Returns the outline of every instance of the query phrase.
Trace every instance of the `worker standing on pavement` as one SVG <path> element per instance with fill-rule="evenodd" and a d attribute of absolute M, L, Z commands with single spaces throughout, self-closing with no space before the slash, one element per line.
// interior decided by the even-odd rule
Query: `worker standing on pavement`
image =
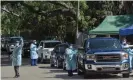
<path fill-rule="evenodd" d="M 130 63 L 129 61 L 130 65 L 130 72 L 132 72 L 133 65 L 132 67 L 133 61 L 132 63 L 133 57 L 133 49 L 131 49 L 129 46 L 130 45 L 130 41 L 129 43 L 128 41 L 127 48 L 128 46 L 129 48 L 128 47 L 127 52 L 129 53 L 129 59 Z"/>
<path fill-rule="evenodd" d="M 30 46 L 30 50 L 31 60 L 31 66 L 37 66 L 37 58 L 38 60 L 37 48 L 36 44 L 37 44 L 36 40 L 33 40 L 33 41 Z"/>
<path fill-rule="evenodd" d="M 126 41 L 124 42 L 123 43 L 123 47 L 126 48 L 126 52 L 128 53 L 129 57 L 129 62 L 130 68 L 130 72 L 132 72 L 132 68 L 133 66 L 132 65 L 133 61 L 132 63 L 133 55 L 133 51 L 129 46 L 130 43 L 127 43 Z"/>
<path fill-rule="evenodd" d="M 74 48 L 72 44 L 69 46 L 70 47 L 66 49 L 66 68 L 68 71 L 68 76 L 73 76 L 73 71 L 76 70 L 76 56 L 77 50 L 75 49 Z"/>
<path fill-rule="evenodd" d="M 14 66 L 15 74 L 14 78 L 16 78 L 20 77 L 19 70 L 20 65 L 21 67 L 22 61 L 22 48 L 23 46 L 21 41 L 19 41 L 21 42 L 17 41 L 15 47 L 13 51 L 12 58 L 12 65 Z"/>

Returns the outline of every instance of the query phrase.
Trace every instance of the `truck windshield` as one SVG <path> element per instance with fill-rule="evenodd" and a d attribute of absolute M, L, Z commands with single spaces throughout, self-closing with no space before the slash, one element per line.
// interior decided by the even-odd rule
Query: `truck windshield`
<path fill-rule="evenodd" d="M 64 54 L 67 47 L 68 49 L 68 46 L 66 45 L 62 45 L 58 47 L 59 51 L 59 52 Z"/>
<path fill-rule="evenodd" d="M 22 47 L 26 48 L 29 48 L 31 44 L 30 42 L 24 42 L 24 46 Z"/>
<path fill-rule="evenodd" d="M 11 38 L 9 42 L 10 43 L 16 43 L 16 41 L 20 41 L 22 39 L 20 38 Z"/>
<path fill-rule="evenodd" d="M 91 40 L 88 46 L 90 49 L 110 49 L 114 50 L 117 49 L 121 49 L 122 48 L 120 42 L 117 40 L 109 39 L 111 40 L 102 40 L 96 39 L 98 40 Z"/>
<path fill-rule="evenodd" d="M 57 45 L 62 43 L 60 42 L 48 42 L 46 43 L 45 44 L 45 48 L 53 48 Z"/>

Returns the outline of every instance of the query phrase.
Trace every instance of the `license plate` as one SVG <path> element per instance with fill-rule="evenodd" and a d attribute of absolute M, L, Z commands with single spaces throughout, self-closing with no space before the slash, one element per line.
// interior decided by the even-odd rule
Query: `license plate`
<path fill-rule="evenodd" d="M 102 69 L 106 71 L 111 71 L 116 69 L 112 67 L 111 67 L 103 67 Z"/>
<path fill-rule="evenodd" d="M 107 67 L 111 68 L 112 67 L 116 67 L 118 65 L 102 65 L 102 67 L 106 67 L 107 69 Z"/>

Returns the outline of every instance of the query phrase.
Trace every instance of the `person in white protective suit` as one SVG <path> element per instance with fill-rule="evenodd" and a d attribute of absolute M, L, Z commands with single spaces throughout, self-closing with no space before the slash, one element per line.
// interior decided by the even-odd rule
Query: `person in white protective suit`
<path fill-rule="evenodd" d="M 69 48 L 66 49 L 66 68 L 68 72 L 68 76 L 73 76 L 73 71 L 76 70 L 76 62 L 77 64 L 76 60 L 76 56 L 77 50 L 73 48 L 73 47 L 72 43 L 69 47 Z"/>
<path fill-rule="evenodd" d="M 31 66 L 37 66 L 37 58 L 38 60 L 37 48 L 36 44 L 37 44 L 36 40 L 33 40 L 33 43 L 31 43 L 30 48 L 31 61 Z"/>
<path fill-rule="evenodd" d="M 21 67 L 22 61 L 22 49 L 23 45 L 22 42 L 17 41 L 14 49 L 13 52 L 12 57 L 11 55 L 12 61 L 12 65 L 14 66 L 15 74 L 14 78 L 16 78 L 20 77 L 19 70 L 20 65 Z"/>

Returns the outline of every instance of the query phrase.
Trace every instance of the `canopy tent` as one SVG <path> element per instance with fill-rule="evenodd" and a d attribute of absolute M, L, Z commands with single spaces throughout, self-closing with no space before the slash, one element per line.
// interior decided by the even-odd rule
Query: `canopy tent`
<path fill-rule="evenodd" d="M 130 35 L 133 34 L 133 25 L 125 28 L 121 28 L 119 31 L 119 34 L 122 36 Z"/>
<path fill-rule="evenodd" d="M 115 16 L 107 16 L 100 25 L 96 28 L 90 31 L 89 30 L 89 34 L 104 35 L 110 34 L 111 35 L 115 35 L 119 34 L 119 29 L 129 26 L 131 26 L 133 23 L 133 15 L 117 15 Z"/>

